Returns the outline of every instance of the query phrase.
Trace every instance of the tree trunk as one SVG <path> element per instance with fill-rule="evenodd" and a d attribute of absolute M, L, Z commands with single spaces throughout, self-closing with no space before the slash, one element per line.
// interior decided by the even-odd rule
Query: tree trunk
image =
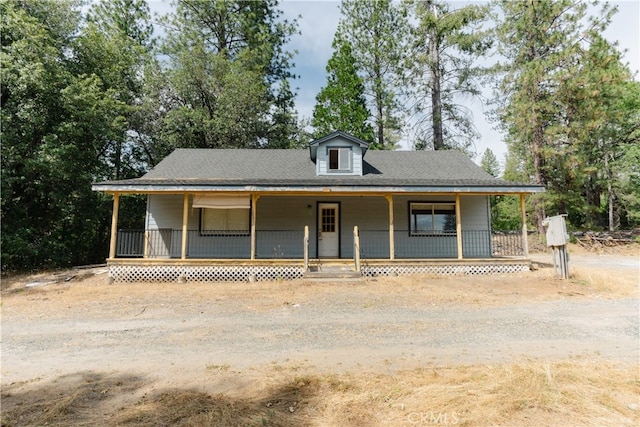
<path fill-rule="evenodd" d="M 377 110 L 376 115 L 377 113 L 377 138 L 380 149 L 385 149 L 384 140 L 384 125 L 383 121 L 384 121 L 382 100 L 382 96 L 381 92 L 376 94 L 377 100 L 377 104 L 376 106 Z"/>
<path fill-rule="evenodd" d="M 122 160 L 122 141 L 118 140 L 116 143 L 115 151 L 114 156 L 114 166 L 115 170 L 114 172 L 115 178 L 115 180 L 119 180 L 121 178 Z"/>
<path fill-rule="evenodd" d="M 439 44 L 437 32 L 435 30 L 429 41 L 429 55 L 431 63 L 431 91 L 432 113 L 433 144 L 434 150 L 441 150 L 445 149 L 443 139 L 442 116 L 441 83 Z M 429 2 L 430 8 L 435 20 L 437 18 L 437 8 L 435 2 Z"/>
<path fill-rule="evenodd" d="M 546 186 L 546 180 L 542 169 L 543 169 L 544 160 L 542 154 L 542 147 L 544 143 L 544 131 L 541 124 L 534 127 L 533 133 L 532 150 L 532 157 L 534 172 L 534 183 Z M 544 206 L 541 199 L 538 197 L 534 197 L 533 202 L 534 216 L 536 228 L 540 234 L 544 234 L 545 232 L 542 222 L 545 217 Z"/>
<path fill-rule="evenodd" d="M 375 89 L 376 111 L 376 116 L 377 124 L 376 122 L 377 141 L 380 149 L 385 150 L 384 135 L 384 86 L 382 83 L 382 71 L 381 60 L 376 50 L 374 60 L 374 70 L 373 68 L 375 82 L 374 85 Z M 378 30 L 376 28 L 375 41 L 379 40 Z"/>
<path fill-rule="evenodd" d="M 609 165 L 609 157 L 608 153 L 605 153 L 604 160 L 605 169 L 607 178 L 607 187 L 608 209 L 608 225 L 609 231 L 615 231 L 616 226 L 615 221 L 615 211 L 614 206 L 615 200 L 615 196 L 612 185 L 613 176 L 612 175 L 612 171 Z"/>

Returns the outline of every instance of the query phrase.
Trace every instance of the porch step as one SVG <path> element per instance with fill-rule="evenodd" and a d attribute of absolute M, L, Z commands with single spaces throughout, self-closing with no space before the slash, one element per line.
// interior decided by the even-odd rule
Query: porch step
<path fill-rule="evenodd" d="M 304 274 L 304 279 L 317 280 L 321 280 L 344 279 L 351 279 L 358 280 L 362 279 L 362 275 L 360 273 L 353 271 L 309 271 Z"/>
<path fill-rule="evenodd" d="M 309 271 L 305 272 L 304 277 L 305 279 L 319 281 L 327 281 L 331 280 L 338 281 L 357 281 L 362 279 L 362 275 L 358 272 L 354 271 L 350 266 L 338 265 L 327 266 L 326 264 L 322 266 L 311 266 Z"/>

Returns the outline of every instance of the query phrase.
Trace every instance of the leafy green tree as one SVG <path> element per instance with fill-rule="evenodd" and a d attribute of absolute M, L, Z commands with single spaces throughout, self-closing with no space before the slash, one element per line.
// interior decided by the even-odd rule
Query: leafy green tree
<path fill-rule="evenodd" d="M 91 183 L 98 178 L 110 175 L 103 159 L 109 142 L 124 130 L 126 105 L 119 100 L 114 90 L 106 88 L 98 75 L 78 71 L 84 69 L 77 56 L 77 36 L 80 22 L 79 3 L 71 1 L 23 1 L 19 2 L 0 2 L 0 14 L 2 21 L 2 48 L 0 57 L 2 76 L 2 270 L 11 270 L 83 264 L 103 260 L 107 243 L 109 206 L 107 197 L 91 192 Z"/>
<path fill-rule="evenodd" d="M 505 133 L 510 155 L 524 159 L 525 171 L 532 176 L 534 182 L 546 186 L 549 191 L 542 199 L 534 198 L 534 217 L 538 230 L 542 232 L 542 221 L 545 215 L 545 201 L 547 208 L 566 211 L 567 205 L 575 203 L 580 197 L 575 175 L 582 165 L 575 162 L 580 158 L 564 150 L 576 142 L 571 133 L 571 128 L 564 119 L 578 101 L 570 96 L 565 97 L 565 102 L 558 102 L 558 95 L 576 87 L 576 78 L 566 70 L 573 70 L 584 56 L 584 42 L 593 39 L 606 27 L 614 10 L 605 5 L 602 9 L 599 17 L 589 17 L 586 3 L 573 0 L 562 0 L 551 2 L 514 2 L 505 0 L 497 2 L 502 18 L 496 29 L 499 53 L 506 59 L 496 67 L 501 77 L 499 90 L 502 95 L 497 112 L 498 118 Z"/>
<path fill-rule="evenodd" d="M 411 39 L 411 52 L 409 66 L 409 79 L 414 101 L 413 109 L 417 115 L 416 132 L 417 148 L 431 147 L 435 150 L 458 148 L 467 152 L 479 135 L 475 128 L 470 109 L 463 104 L 471 97 L 479 97 L 481 90 L 477 79 L 483 75 L 483 69 L 476 64 L 479 57 L 483 56 L 491 45 L 490 35 L 482 27 L 489 13 L 489 5 L 467 5 L 458 9 L 452 9 L 450 5 L 443 1 L 430 0 L 422 1 L 409 1 L 410 9 L 414 13 L 416 25 L 412 28 Z"/>
<path fill-rule="evenodd" d="M 333 43 L 334 52 L 327 65 L 327 84 L 317 95 L 313 115 L 312 124 L 315 130 L 315 137 L 319 137 L 336 130 L 342 130 L 370 143 L 374 142 L 374 132 L 368 121 L 370 113 L 367 107 L 364 92 L 364 85 L 361 78 L 357 73 L 357 69 L 350 44 L 335 37 Z"/>
<path fill-rule="evenodd" d="M 590 59 L 584 67 L 598 67 L 598 73 L 592 73 L 593 81 L 584 86 L 598 98 L 588 108 L 583 126 L 591 131 L 585 134 L 585 142 L 579 148 L 590 167 L 584 169 L 585 194 L 589 212 L 594 218 L 590 222 L 605 225 L 613 232 L 624 221 L 627 227 L 638 223 L 634 219 L 634 210 L 638 205 L 633 202 L 639 193 L 633 183 L 638 171 L 636 146 L 640 145 L 640 83 L 632 80 L 630 71 L 621 61 L 620 53 L 605 40 L 591 44 L 590 54 L 596 53 L 596 60 Z"/>
<path fill-rule="evenodd" d="M 132 49 L 139 52 L 138 47 L 149 49 L 153 46 L 154 42 L 153 35 L 153 26 L 150 20 L 150 10 L 146 0 L 101 0 L 93 4 L 87 15 L 87 21 L 96 25 L 101 32 L 115 37 L 124 36 L 132 41 L 130 43 L 124 44 L 123 48 L 128 49 Z M 127 74 L 125 77 L 130 79 L 132 85 L 136 85 L 138 79 L 133 76 Z"/>
<path fill-rule="evenodd" d="M 516 230 L 520 228 L 521 216 L 519 201 L 517 197 L 504 195 L 498 196 L 490 196 L 490 202 L 492 229 L 505 231 L 510 230 Z M 481 159 L 481 166 L 484 171 L 497 178 L 500 176 L 500 165 L 495 155 L 491 149 L 487 148 L 484 152 Z"/>
<path fill-rule="evenodd" d="M 285 51 L 284 46 L 295 30 L 295 24 L 282 19 L 276 1 L 211 1 L 181 0 L 176 3 L 176 12 L 164 20 L 168 34 L 161 49 L 168 59 L 161 79 L 168 82 L 169 88 L 157 90 L 164 114 L 158 118 L 159 127 L 156 132 L 153 158 L 161 158 L 174 147 L 251 147 L 288 146 L 295 142 L 284 138 L 291 138 L 296 134 L 293 95 L 287 80 L 293 77 L 290 68 L 291 53 Z"/>
<path fill-rule="evenodd" d="M 369 1 L 343 0 L 340 7 L 342 15 L 337 31 L 338 36 L 351 45 L 353 55 L 364 82 L 368 103 L 373 114 L 373 124 L 376 138 L 372 148 L 393 149 L 398 141 L 403 125 L 401 119 L 404 113 L 403 108 L 399 101 L 402 85 L 401 78 L 403 73 L 402 62 L 404 51 L 405 32 L 407 27 L 406 20 L 400 9 L 389 0 L 373 0 Z"/>
<path fill-rule="evenodd" d="M 497 178 L 500 174 L 500 165 L 495 155 L 491 149 L 487 148 L 484 152 L 481 159 L 481 166 L 484 171 Z"/>
<path fill-rule="evenodd" d="M 625 145 L 623 155 L 617 162 L 618 170 L 620 174 L 620 179 L 617 183 L 618 196 L 620 201 L 621 217 L 621 222 L 628 227 L 638 227 L 640 224 L 640 143 Z"/>
<path fill-rule="evenodd" d="M 77 49 L 79 72 L 92 73 L 100 77 L 105 87 L 114 89 L 119 100 L 129 106 L 126 115 L 127 125 L 124 131 L 111 142 L 108 155 L 113 171 L 110 178 L 119 179 L 138 177 L 145 169 L 147 164 L 143 160 L 137 140 L 133 137 L 138 131 L 139 104 L 143 95 L 145 67 L 157 66 L 151 54 L 154 41 L 149 7 L 145 0 L 103 0 L 92 5 L 88 12 L 87 25 L 82 30 Z"/>

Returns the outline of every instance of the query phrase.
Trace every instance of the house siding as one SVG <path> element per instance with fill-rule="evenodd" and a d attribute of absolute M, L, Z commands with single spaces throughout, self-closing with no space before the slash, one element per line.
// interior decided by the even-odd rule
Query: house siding
<path fill-rule="evenodd" d="M 304 226 L 309 226 L 309 254 L 311 258 L 317 258 L 317 204 L 333 202 L 340 204 L 340 258 L 353 258 L 353 228 L 358 225 L 360 236 L 361 257 L 365 259 L 380 258 L 389 258 L 388 203 L 383 196 L 365 197 L 310 196 L 261 196 L 257 203 L 256 242 L 256 258 L 267 258 L 298 259 L 303 257 Z M 457 258 L 457 241 L 455 236 L 409 236 L 409 202 L 455 202 L 455 196 L 421 196 L 394 196 L 394 242 L 396 258 Z M 150 241 L 153 251 L 149 254 L 158 257 L 180 257 L 183 201 L 183 195 L 149 195 L 147 210 L 147 230 L 159 230 Z M 199 232 L 199 209 L 192 208 L 192 198 L 190 198 L 188 224 L 189 233 L 187 255 L 191 258 L 249 258 L 251 240 L 249 234 L 237 236 L 202 236 Z M 488 196 L 460 196 L 463 237 L 463 256 L 468 257 L 491 257 L 491 236 L 489 228 Z"/>
<path fill-rule="evenodd" d="M 304 227 L 308 225 L 310 237 L 309 248 L 311 258 L 316 257 L 317 249 L 315 240 L 316 226 L 316 199 L 309 197 L 272 197 L 264 196 L 257 201 L 256 242 L 256 257 L 261 258 L 303 258 Z M 292 233 L 286 230 L 294 230 Z M 286 233 L 278 233 L 283 230 Z"/>
<path fill-rule="evenodd" d="M 489 196 L 465 196 L 460 199 L 461 206 L 460 207 L 463 233 L 462 234 L 463 257 L 468 258 L 490 258 L 492 253 L 491 242 L 491 236 L 489 210 Z"/>
<path fill-rule="evenodd" d="M 399 196 L 393 198 L 394 203 L 395 253 L 396 258 L 457 258 L 457 241 L 455 236 L 420 236 L 410 235 L 410 229 L 409 224 L 410 218 L 410 202 L 444 202 L 455 203 L 455 196 Z"/>
<path fill-rule="evenodd" d="M 149 195 L 147 203 L 146 229 L 155 231 L 149 235 L 147 251 L 151 257 L 179 257 L 181 250 L 181 241 L 173 230 L 181 230 L 182 224 L 183 195 Z"/>

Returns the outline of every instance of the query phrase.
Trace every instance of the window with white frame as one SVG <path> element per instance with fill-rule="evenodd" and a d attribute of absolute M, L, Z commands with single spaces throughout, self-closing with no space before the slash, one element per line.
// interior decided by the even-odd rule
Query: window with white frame
<path fill-rule="evenodd" d="M 250 209 L 214 209 L 202 208 L 200 218 L 200 230 L 202 235 L 231 234 L 248 234 L 250 230 Z"/>
<path fill-rule="evenodd" d="M 328 148 L 328 171 L 351 171 L 351 148 Z"/>
<path fill-rule="evenodd" d="M 455 234 L 456 230 L 456 220 L 455 203 L 424 203 L 410 202 L 409 230 L 411 235 L 440 234 Z"/>

